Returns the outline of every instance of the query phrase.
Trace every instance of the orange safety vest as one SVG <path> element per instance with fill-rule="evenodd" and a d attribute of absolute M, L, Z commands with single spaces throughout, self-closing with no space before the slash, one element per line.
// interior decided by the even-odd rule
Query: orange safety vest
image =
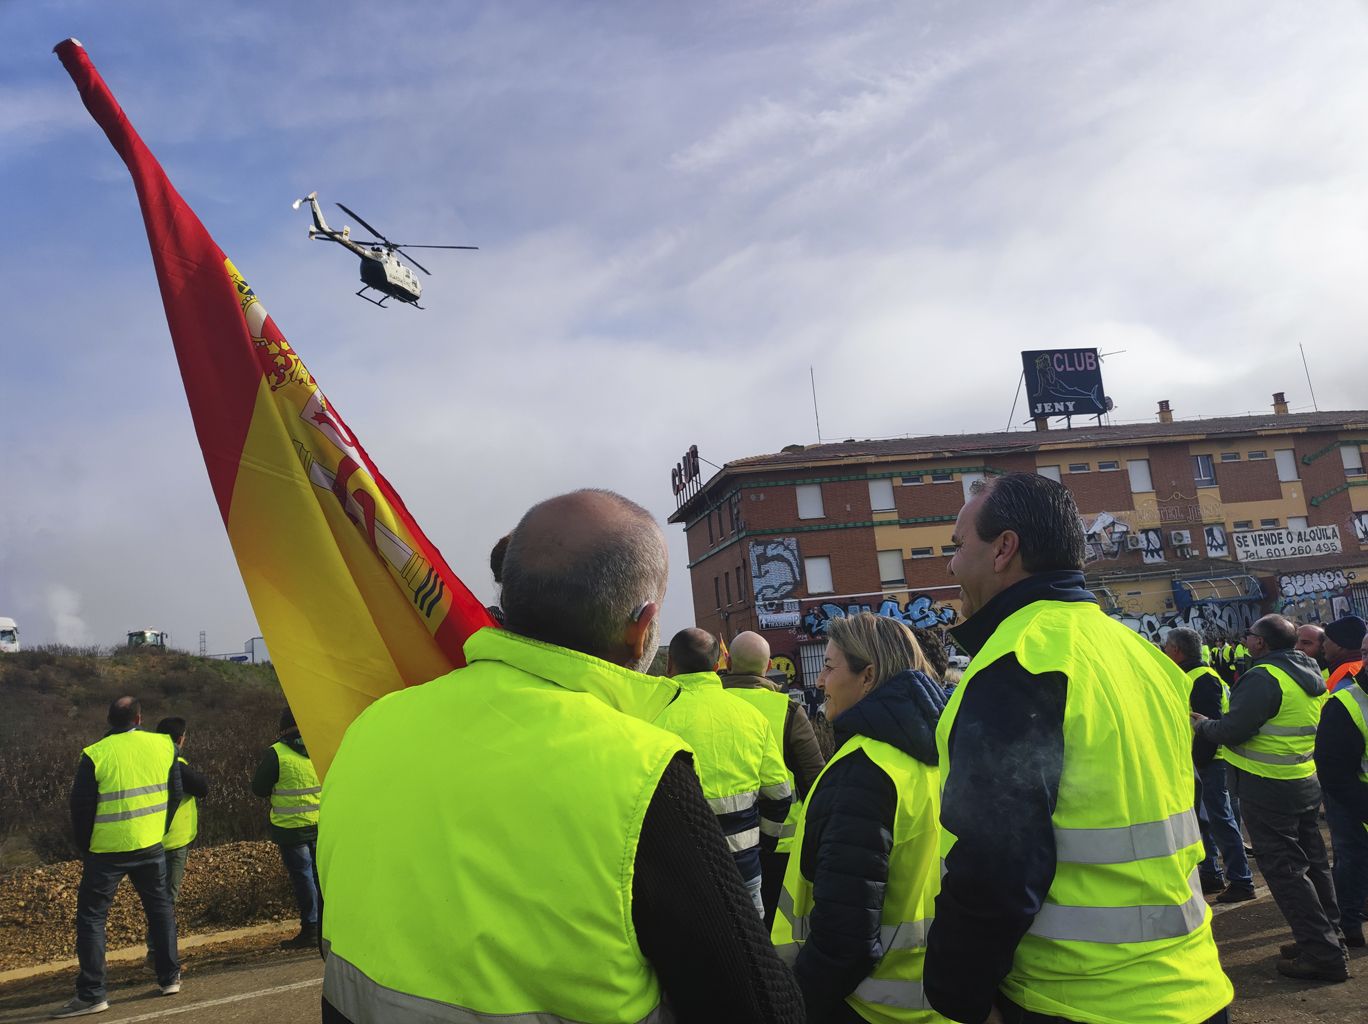
<path fill-rule="evenodd" d="M 1327 691 L 1333 693 L 1338 685 L 1347 678 L 1352 678 L 1357 676 L 1363 668 L 1363 660 L 1342 663 L 1332 670 L 1327 679 Z"/>

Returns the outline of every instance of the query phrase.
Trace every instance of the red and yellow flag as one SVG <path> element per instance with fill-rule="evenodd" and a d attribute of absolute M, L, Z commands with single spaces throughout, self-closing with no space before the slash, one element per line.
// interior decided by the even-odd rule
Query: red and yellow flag
<path fill-rule="evenodd" d="M 210 481 L 262 634 L 319 773 L 325 773 L 347 725 L 373 700 L 400 687 L 424 682 L 463 664 L 463 643 L 474 630 L 493 623 L 486 610 L 447 566 L 267 313 L 248 283 L 219 249 L 132 127 L 80 43 L 69 39 L 54 48 L 88 109 L 128 166 L 139 198 L 176 355 Z"/>

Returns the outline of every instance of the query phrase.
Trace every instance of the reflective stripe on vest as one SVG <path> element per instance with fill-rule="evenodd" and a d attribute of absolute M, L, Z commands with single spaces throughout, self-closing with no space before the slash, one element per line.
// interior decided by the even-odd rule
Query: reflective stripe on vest
<path fill-rule="evenodd" d="M 301 828 L 316 824 L 319 818 L 320 802 L 318 796 L 322 790 L 318 777 L 310 759 L 283 742 L 277 742 L 271 747 L 278 754 L 279 774 L 271 793 L 270 821 L 275 826 L 285 828 Z"/>
<path fill-rule="evenodd" d="M 179 804 L 162 842 L 164 850 L 177 850 L 190 844 L 197 836 L 198 817 L 197 810 L 197 798 L 185 794 Z M 183 765 L 189 764 L 183 757 L 177 756 L 176 761 Z"/>
<path fill-rule="evenodd" d="M 1204 852 L 1193 808 L 1190 711 L 1192 680 L 1162 652 L 1089 602 L 1037 601 L 1004 618 L 973 660 L 939 720 L 937 736 L 941 765 L 955 765 L 950 748 L 978 724 L 970 721 L 956 734 L 956 720 L 978 673 L 1011 658 L 1028 674 L 1013 680 L 1024 686 L 1047 674 L 1064 676 L 1063 761 L 1051 823 L 1056 845 L 1055 873 L 1043 903 L 1014 952 L 1011 968 L 999 987 L 1004 996 L 1033 1013 L 1070 1020 L 1124 1020 L 1131 1024 L 1186 1024 L 1209 1017 L 1230 1003 L 1234 991 L 1223 973 L 1195 872 Z M 974 887 L 975 878 L 956 877 L 955 834 L 944 827 L 945 886 Z"/>
<path fill-rule="evenodd" d="M 377 983 L 354 965 L 330 951 L 326 961 L 323 996 L 332 1007 L 353 1022 L 384 1022 L 388 1024 L 579 1024 L 567 1018 L 545 1012 L 489 1014 L 443 1002 L 401 992 Z M 659 1005 L 641 1019 L 637 1024 L 664 1024 L 673 1018 Z"/>
<path fill-rule="evenodd" d="M 1286 671 L 1273 665 L 1261 664 L 1255 667 L 1266 671 L 1280 687 L 1281 699 L 1277 713 L 1260 727 L 1257 733 L 1242 744 L 1224 747 L 1225 760 L 1242 770 L 1258 776 L 1279 779 L 1299 779 L 1314 775 L 1314 741 L 1324 696 L 1314 697 L 1306 693 Z"/>
<path fill-rule="evenodd" d="M 741 698 L 764 714 L 779 745 L 782 754 L 789 708 L 792 703 L 786 695 L 766 688 L 764 687 L 726 687 L 726 692 Z M 795 777 L 785 762 L 785 772 L 794 799 L 782 827 L 775 833 L 766 827 L 769 823 L 761 823 L 766 835 L 777 835 L 776 852 L 787 853 L 791 850 L 802 803 L 797 794 Z"/>
<path fill-rule="evenodd" d="M 107 736 L 82 750 L 94 766 L 97 800 L 89 848 L 91 853 L 118 853 L 144 849 L 159 844 L 166 829 L 165 815 L 168 805 L 168 783 L 175 756 L 174 742 L 167 735 L 135 729 Z"/>
<path fill-rule="evenodd" d="M 846 1000 L 860 1017 L 875 1024 L 918 1024 L 945 1019 L 928 1009 L 922 990 L 922 966 L 939 878 L 934 866 L 938 854 L 939 772 L 890 745 L 858 735 L 841 746 L 814 783 L 813 794 L 819 790 L 826 772 L 842 758 L 859 750 L 892 781 L 897 797 L 893 825 L 893 846 L 888 858 L 888 881 L 884 888 L 880 930 L 881 957 Z M 790 856 L 771 934 L 779 957 L 792 965 L 811 933 L 813 886 L 801 869 L 805 849 L 810 862 L 819 855 L 805 834 L 807 801 L 799 820 L 794 851 Z"/>

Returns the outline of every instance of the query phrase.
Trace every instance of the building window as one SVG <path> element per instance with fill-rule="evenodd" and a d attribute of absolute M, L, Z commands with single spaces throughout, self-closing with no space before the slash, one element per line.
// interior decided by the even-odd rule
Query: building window
<path fill-rule="evenodd" d="M 926 558 L 934 556 L 934 548 L 930 547 L 920 547 L 910 549 L 909 553 L 909 557 L 914 558 Z"/>
<path fill-rule="evenodd" d="M 1193 465 L 1194 479 L 1197 486 L 1202 487 L 1216 486 L 1216 482 L 1212 457 L 1210 454 L 1193 455 Z"/>
<path fill-rule="evenodd" d="M 1067 465 L 1067 471 L 1072 474 L 1078 474 L 1090 472 L 1091 467 L 1089 463 L 1075 463 Z"/>
<path fill-rule="evenodd" d="M 1149 459 L 1127 460 L 1127 467 L 1130 478 L 1130 484 L 1132 492 L 1137 493 L 1153 492 L 1153 488 L 1149 463 Z"/>
<path fill-rule="evenodd" d="M 809 594 L 828 594 L 834 592 L 832 579 L 830 558 L 826 556 L 804 558 L 804 567 L 807 580 L 807 587 Z"/>
<path fill-rule="evenodd" d="M 721 602 L 720 579 L 719 577 L 714 577 L 715 605 L 717 608 L 721 608 Z"/>
<path fill-rule="evenodd" d="M 1113 460 L 1111 461 L 1099 461 L 1097 468 L 1099 472 L 1119 471 L 1120 466 L 1119 461 Z"/>
<path fill-rule="evenodd" d="M 1340 450 L 1346 476 L 1359 476 L 1364 475 L 1364 469 L 1361 450 L 1358 445 L 1343 445 Z"/>
<path fill-rule="evenodd" d="M 1277 518 L 1264 518 L 1260 520 L 1260 528 L 1265 529 L 1275 529 L 1280 527 L 1280 520 Z"/>
<path fill-rule="evenodd" d="M 881 511 L 896 510 L 892 481 L 888 478 L 868 480 L 868 485 L 871 507 L 872 511 Z"/>
<path fill-rule="evenodd" d="M 901 549 L 881 550 L 877 553 L 881 585 L 886 588 L 893 586 L 902 586 L 906 583 Z"/>
<path fill-rule="evenodd" d="M 722 510 L 720 506 L 716 511 L 717 523 L 717 532 L 720 537 L 727 535 L 723 532 Z"/>
<path fill-rule="evenodd" d="M 709 545 L 715 543 L 715 537 L 711 512 L 706 515 L 708 534 Z"/>
<path fill-rule="evenodd" d="M 727 600 L 726 602 L 729 607 L 733 602 L 731 579 L 731 574 L 727 573 L 723 573 L 723 577 L 725 584 L 726 596 Z"/>
<path fill-rule="evenodd" d="M 820 484 L 810 484 L 806 485 L 797 485 L 796 490 L 799 519 L 815 519 L 824 517 L 824 509 Z"/>
<path fill-rule="evenodd" d="M 735 508 L 730 500 L 727 505 L 728 521 L 728 533 L 734 533 L 736 529 Z"/>
<path fill-rule="evenodd" d="M 1287 522 L 1288 529 L 1299 530 L 1304 530 L 1308 528 L 1308 518 L 1304 516 L 1289 516 Z"/>
<path fill-rule="evenodd" d="M 941 554 L 945 556 L 953 556 L 958 549 L 958 545 L 943 545 L 941 548 Z"/>
<path fill-rule="evenodd" d="M 933 471 L 931 474 L 932 483 L 937 483 L 952 482 L 954 478 L 953 472 L 949 471 Z"/>
<path fill-rule="evenodd" d="M 738 565 L 735 571 L 737 599 L 738 603 L 745 604 L 745 591 L 742 585 L 742 567 Z"/>
<path fill-rule="evenodd" d="M 1233 462 L 1240 461 L 1240 452 L 1222 452 L 1220 455 L 1220 462 Z"/>
<path fill-rule="evenodd" d="M 923 481 L 923 475 L 906 475 L 901 478 L 900 482 L 902 486 L 922 485 Z"/>
<path fill-rule="evenodd" d="M 1299 480 L 1296 457 L 1293 449 L 1281 449 L 1274 452 L 1275 459 L 1277 464 L 1278 478 L 1280 482 L 1290 482 Z"/>
<path fill-rule="evenodd" d="M 1251 461 L 1267 459 L 1267 452 L 1264 450 L 1249 451 L 1247 458 Z"/>
<path fill-rule="evenodd" d="M 1232 528 L 1236 531 L 1247 531 L 1252 529 L 1253 525 L 1252 520 L 1248 520 L 1244 521 L 1235 521 Z"/>
<path fill-rule="evenodd" d="M 1057 464 L 1047 466 L 1038 466 L 1037 470 L 1037 474 L 1057 482 L 1060 482 L 1060 468 Z"/>

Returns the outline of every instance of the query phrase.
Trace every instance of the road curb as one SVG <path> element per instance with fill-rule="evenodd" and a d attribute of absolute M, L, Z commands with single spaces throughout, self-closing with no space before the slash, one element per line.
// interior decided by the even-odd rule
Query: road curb
<path fill-rule="evenodd" d="M 178 949 L 182 951 L 193 948 L 234 941 L 239 939 L 276 934 L 289 935 L 299 930 L 297 922 L 281 921 L 218 932 L 193 934 L 178 938 Z M 28 967 L 14 968 L 0 972 L 0 984 L 26 979 L 77 968 L 80 963 L 75 957 Z M 107 962 L 142 960 L 147 950 L 145 943 L 108 951 L 106 955 Z"/>

